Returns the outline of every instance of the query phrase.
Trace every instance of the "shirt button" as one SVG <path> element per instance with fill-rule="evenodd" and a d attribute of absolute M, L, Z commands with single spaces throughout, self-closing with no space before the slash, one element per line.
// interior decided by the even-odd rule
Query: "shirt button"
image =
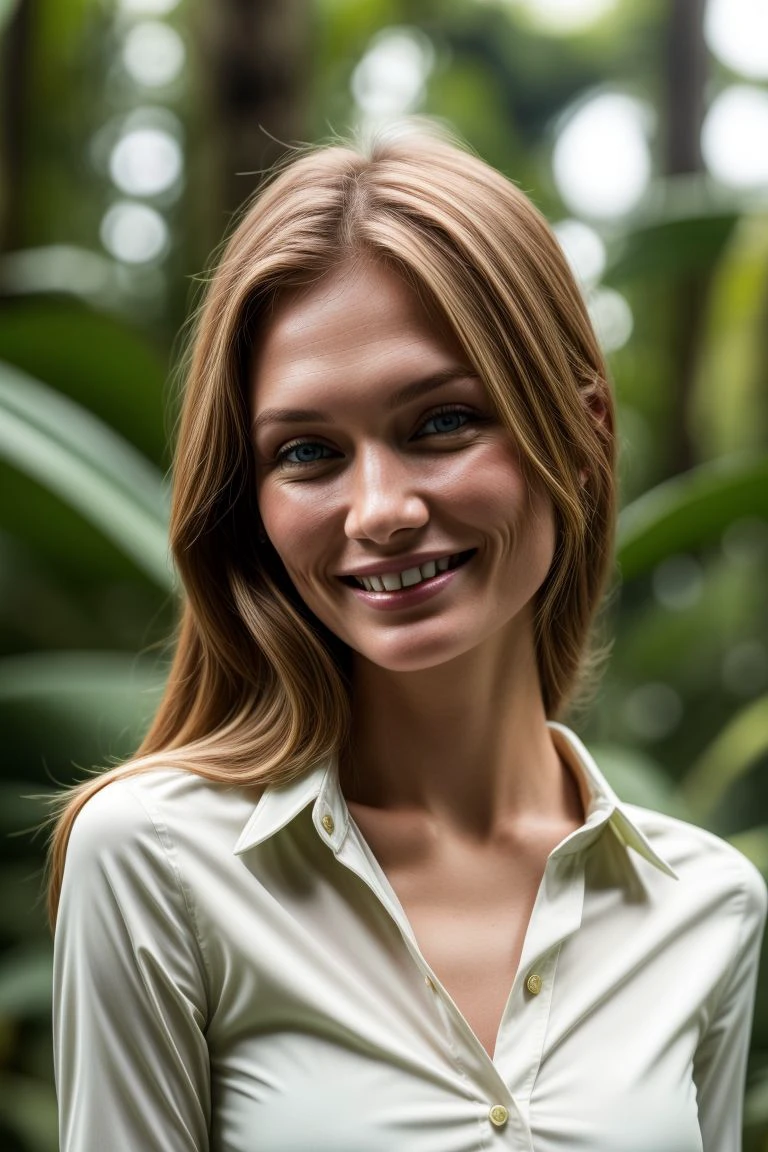
<path fill-rule="evenodd" d="M 493 1125 L 497 1127 L 502 1127 L 507 1123 L 509 1114 L 507 1109 L 504 1105 L 496 1105 L 492 1106 L 489 1112 L 489 1118 Z"/>
<path fill-rule="evenodd" d="M 539 994 L 542 988 L 542 979 L 540 975 L 534 973 L 534 974 L 529 975 L 526 981 L 526 987 L 530 994 L 535 996 Z"/>
<path fill-rule="evenodd" d="M 332 816 L 327 814 L 322 817 L 321 822 L 324 829 L 329 836 L 333 834 L 335 825 Z"/>
<path fill-rule="evenodd" d="M 433 992 L 436 991 L 436 987 L 430 976 L 425 976 L 425 983 Z"/>

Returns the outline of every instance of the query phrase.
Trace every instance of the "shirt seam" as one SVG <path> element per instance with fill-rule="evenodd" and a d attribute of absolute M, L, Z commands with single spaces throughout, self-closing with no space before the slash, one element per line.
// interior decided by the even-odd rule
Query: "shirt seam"
<path fill-rule="evenodd" d="M 149 820 L 174 878 L 185 908 L 192 934 L 198 950 L 205 982 L 205 989 L 208 1012 L 206 1017 L 210 1020 L 211 1006 L 211 994 L 212 980 L 210 967 L 200 933 L 196 911 L 190 890 L 183 877 L 177 847 L 164 820 L 150 808 L 134 787 L 132 781 L 125 780 L 128 789 Z"/>
<path fill-rule="evenodd" d="M 739 898 L 738 923 L 735 933 L 735 943 L 724 972 L 712 992 L 713 1004 L 709 1019 L 700 1039 L 700 1045 L 705 1042 L 717 1018 L 728 990 L 730 980 L 735 970 L 737 961 L 742 949 L 749 927 L 748 918 L 745 914 L 747 905 L 748 889 L 746 878 L 738 869 L 740 885 L 738 894 Z"/>

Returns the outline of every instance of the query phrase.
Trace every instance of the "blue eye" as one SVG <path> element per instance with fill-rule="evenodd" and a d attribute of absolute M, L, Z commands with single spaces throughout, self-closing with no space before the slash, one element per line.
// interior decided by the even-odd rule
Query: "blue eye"
<path fill-rule="evenodd" d="M 331 450 L 324 445 L 317 442 L 307 441 L 287 446 L 278 454 L 278 461 L 292 465 L 313 464 L 332 455 Z"/>
<path fill-rule="evenodd" d="M 436 413 L 421 426 L 419 436 L 435 434 L 448 434 L 460 430 L 470 419 L 470 413 L 459 409 L 448 409 Z"/>

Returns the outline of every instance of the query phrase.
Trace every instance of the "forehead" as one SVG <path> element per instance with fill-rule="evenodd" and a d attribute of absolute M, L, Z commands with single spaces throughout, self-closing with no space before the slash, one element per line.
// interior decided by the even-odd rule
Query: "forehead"
<path fill-rule="evenodd" d="M 254 413 L 275 401 L 284 404 L 335 391 L 348 382 L 361 394 L 374 385 L 401 384 L 414 374 L 421 376 L 467 359 L 456 337 L 423 303 L 413 288 L 397 273 L 381 262 L 367 260 L 342 266 L 311 287 L 279 298 L 255 343 L 251 376 L 251 405 Z"/>

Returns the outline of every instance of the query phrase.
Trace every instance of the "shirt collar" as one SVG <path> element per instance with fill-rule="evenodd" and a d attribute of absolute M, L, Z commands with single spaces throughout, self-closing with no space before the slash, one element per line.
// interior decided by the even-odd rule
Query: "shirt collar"
<path fill-rule="evenodd" d="M 313 802 L 312 820 L 318 833 L 336 853 L 345 839 L 349 823 L 349 813 L 338 781 L 338 762 L 334 756 L 321 761 L 297 778 L 283 785 L 270 785 L 265 789 L 234 847 L 234 854 L 241 854 L 264 842 L 283 828 Z M 549 722 L 549 727 L 559 753 L 567 761 L 577 781 L 586 815 L 585 822 L 557 846 L 552 856 L 566 856 L 583 850 L 596 840 L 607 823 L 623 847 L 632 849 L 665 874 L 677 879 L 675 871 L 652 847 L 598 768 L 593 758 L 575 734 L 561 723 Z"/>
<path fill-rule="evenodd" d="M 671 878 L 678 879 L 677 874 L 668 862 L 653 849 L 647 838 L 630 815 L 584 745 L 572 731 L 562 724 L 550 721 L 548 725 L 558 752 L 571 768 L 578 784 L 586 817 L 584 824 L 564 840 L 554 851 L 553 856 L 568 855 L 580 850 L 597 838 L 606 822 L 618 840 L 626 848 L 630 848 Z"/>

